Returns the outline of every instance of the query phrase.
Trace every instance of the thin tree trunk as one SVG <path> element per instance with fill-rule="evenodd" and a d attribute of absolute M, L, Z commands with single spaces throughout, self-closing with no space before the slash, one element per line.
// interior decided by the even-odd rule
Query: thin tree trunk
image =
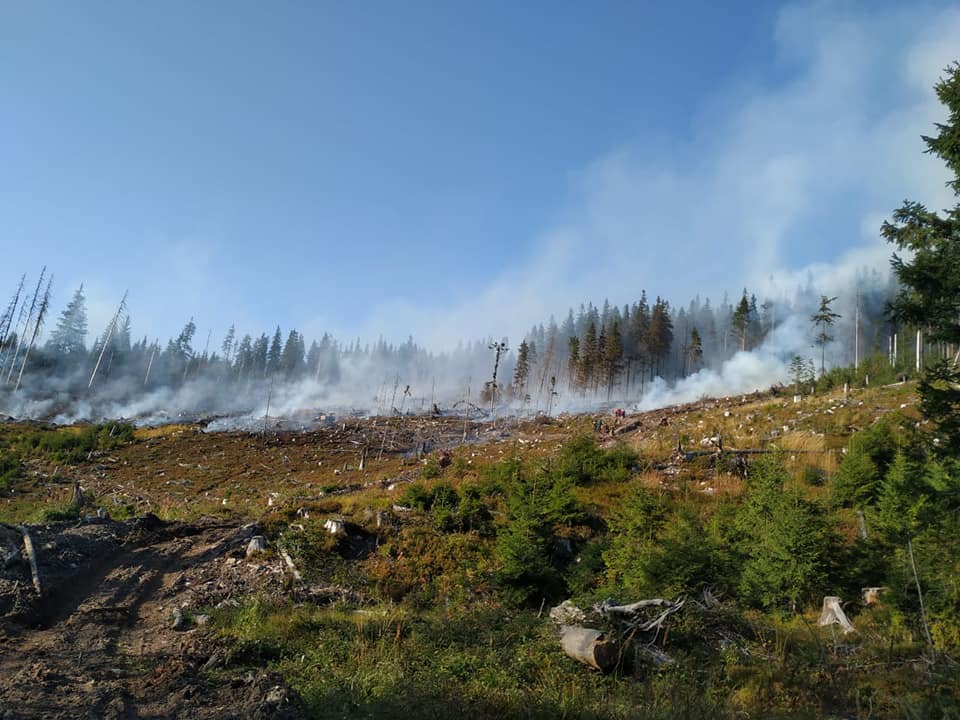
<path fill-rule="evenodd" d="M 916 564 L 913 550 L 912 537 L 907 537 L 907 546 L 913 575 L 918 595 L 922 625 L 930 649 L 931 659 L 935 659 L 936 653 L 934 644 L 928 627 L 924 604 L 923 595 Z"/>

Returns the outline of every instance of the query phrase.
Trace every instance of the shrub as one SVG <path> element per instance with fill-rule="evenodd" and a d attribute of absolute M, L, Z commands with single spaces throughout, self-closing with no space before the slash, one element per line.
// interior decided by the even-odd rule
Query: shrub
<path fill-rule="evenodd" d="M 512 604 L 521 605 L 542 598 L 556 598 L 563 589 L 562 579 L 552 560 L 553 529 L 556 525 L 568 524 L 581 517 L 580 507 L 572 492 L 573 484 L 569 478 L 545 470 L 529 476 L 520 467 L 508 490 L 507 503 L 509 524 L 498 532 L 495 555 L 500 566 L 496 577 L 506 600 Z"/>
<path fill-rule="evenodd" d="M 598 447 L 593 437 L 586 435 L 578 435 L 564 445 L 553 468 L 556 473 L 570 478 L 577 485 L 585 485 L 597 480 L 610 481 L 624 481 L 629 477 L 631 468 L 635 466 L 638 460 L 637 454 L 622 444 L 606 452 Z"/>
<path fill-rule="evenodd" d="M 22 466 L 18 457 L 11 452 L 7 451 L 0 451 L 0 492 L 8 492 L 11 488 L 14 482 L 22 476 Z"/>
<path fill-rule="evenodd" d="M 688 507 L 677 509 L 671 508 L 665 496 L 639 487 L 629 496 L 622 510 L 611 520 L 611 527 L 614 532 L 609 549 L 604 555 L 614 579 L 632 594 L 644 597 L 655 596 L 675 596 L 694 592 L 719 581 L 717 570 L 720 566 L 711 537 L 705 531 L 695 511 Z"/>
<path fill-rule="evenodd" d="M 420 477 L 423 479 L 434 479 L 440 477 L 442 470 L 438 461 L 436 458 L 429 458 L 425 464 L 422 467 L 420 471 Z"/>
<path fill-rule="evenodd" d="M 784 489 L 787 475 L 779 459 L 766 458 L 754 465 L 746 501 L 738 514 L 737 525 L 743 536 L 741 547 L 745 559 L 740 580 L 740 596 L 749 604 L 771 608 L 788 602 L 793 610 L 801 603 L 809 600 L 821 589 L 828 574 L 831 550 L 835 544 L 820 507 L 802 497 L 798 491 Z"/>

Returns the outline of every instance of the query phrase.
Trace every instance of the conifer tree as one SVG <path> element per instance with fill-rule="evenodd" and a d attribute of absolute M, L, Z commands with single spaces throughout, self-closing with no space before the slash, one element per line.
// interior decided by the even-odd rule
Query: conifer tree
<path fill-rule="evenodd" d="M 573 335 L 568 338 L 568 361 L 567 370 L 568 384 L 571 390 L 578 389 L 579 385 L 581 359 L 580 356 L 580 342 L 577 336 Z"/>
<path fill-rule="evenodd" d="M 740 343 L 740 350 L 744 352 L 747 348 L 747 338 L 750 321 L 750 304 L 747 295 L 746 289 L 744 289 L 741 299 L 733 313 L 731 320 L 731 326 L 738 338 Z"/>
<path fill-rule="evenodd" d="M 791 361 L 790 368 L 790 375 L 794 383 L 794 391 L 796 395 L 801 393 L 801 387 L 805 381 L 807 373 L 806 364 L 801 355 L 794 355 Z"/>
<path fill-rule="evenodd" d="M 304 358 L 300 335 L 296 330 L 291 330 L 288 335 L 286 342 L 281 352 L 279 369 L 283 375 L 289 378 L 293 378 L 299 375 L 302 369 Z"/>
<path fill-rule="evenodd" d="M 64 356 L 72 355 L 86 352 L 85 341 L 87 330 L 87 318 L 82 283 L 74 294 L 72 299 L 62 313 L 46 345 L 47 349 Z"/>
<path fill-rule="evenodd" d="M 696 326 L 692 326 L 689 343 L 686 350 L 687 357 L 689 361 L 691 371 L 695 372 L 702 361 L 703 355 L 702 339 Z"/>
<path fill-rule="evenodd" d="M 657 296 L 651 315 L 650 323 L 646 333 L 644 345 L 647 354 L 650 359 L 651 380 L 654 376 L 654 368 L 659 375 L 663 357 L 670 352 L 673 340 L 673 328 L 672 321 L 669 315 L 669 304 Z"/>
<path fill-rule="evenodd" d="M 942 436 L 938 451 L 960 454 L 960 63 L 955 62 L 945 70 L 945 76 L 934 86 L 938 97 L 949 113 L 947 122 L 936 124 L 937 136 L 922 136 L 928 152 L 943 160 L 953 175 L 948 184 L 959 201 L 942 215 L 928 210 L 920 203 L 908 201 L 894 212 L 892 222 L 883 223 L 882 234 L 887 240 L 913 257 L 906 259 L 895 253 L 890 263 L 902 287 L 890 308 L 894 321 L 924 329 L 929 339 L 946 344 L 949 354 L 925 371 L 919 388 L 922 412 L 935 423 Z"/>
<path fill-rule="evenodd" d="M 618 323 L 616 319 L 612 323 L 610 330 L 606 333 L 603 350 L 603 360 L 604 380 L 607 392 L 607 401 L 611 398 L 612 389 L 618 378 L 622 367 L 622 339 Z"/>
<path fill-rule="evenodd" d="M 815 338 L 816 343 L 821 349 L 821 366 L 820 371 L 821 377 L 825 372 L 825 346 L 834 339 L 828 332 L 837 318 L 842 317 L 838 314 L 833 312 L 830 307 L 831 303 L 835 301 L 838 297 L 828 298 L 822 294 L 818 311 L 811 318 L 811 322 L 819 329 Z"/>
<path fill-rule="evenodd" d="M 517 356 L 513 378 L 513 385 L 515 396 L 522 400 L 524 396 L 530 370 L 529 355 L 529 346 L 526 340 L 523 340 L 518 347 Z"/>
<path fill-rule="evenodd" d="M 224 361 L 229 365 L 232 358 L 232 354 L 236 348 L 236 333 L 235 326 L 231 324 L 224 338 L 221 348 L 223 355 Z"/>
<path fill-rule="evenodd" d="M 252 365 L 251 369 L 255 375 L 260 376 L 266 375 L 269 349 L 270 342 L 266 334 L 262 334 L 254 343 L 252 349 Z"/>
<path fill-rule="evenodd" d="M 272 375 L 276 374 L 281 368 L 282 346 L 282 334 L 279 326 L 277 326 L 267 354 L 266 363 L 266 370 L 267 374 Z"/>
<path fill-rule="evenodd" d="M 592 387 L 595 374 L 598 362 L 598 346 L 597 331 L 595 323 L 591 320 L 586 328 L 581 346 L 579 367 L 578 384 L 583 392 Z"/>

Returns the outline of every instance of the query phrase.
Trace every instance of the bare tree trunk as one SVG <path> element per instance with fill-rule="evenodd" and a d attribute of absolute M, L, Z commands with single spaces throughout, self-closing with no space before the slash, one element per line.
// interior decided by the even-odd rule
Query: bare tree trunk
<path fill-rule="evenodd" d="M 144 387 L 148 386 L 147 385 L 152 367 L 157 349 L 157 344 L 156 341 L 153 345 L 150 357 L 146 371 L 144 382 Z"/>
<path fill-rule="evenodd" d="M 99 356 L 91 375 L 88 385 L 88 389 L 91 388 L 94 382 L 99 368 L 101 364 L 107 347 L 114 333 L 119 322 L 119 319 L 125 307 L 125 302 L 129 291 L 125 291 L 117 310 L 110 323 L 104 338 Z"/>
<path fill-rule="evenodd" d="M 27 556 L 31 570 L 33 584 L 38 596 L 42 596 L 42 592 L 41 581 L 39 571 L 37 555 L 33 543 L 26 526 L 19 526 L 23 537 L 25 552 Z"/>
<path fill-rule="evenodd" d="M 24 336 L 26 335 L 33 320 L 40 291 L 47 266 L 43 266 L 35 291 L 21 331 L 18 335 L 18 341 L 6 379 L 7 384 L 11 381 L 13 372 L 16 365 L 16 361 L 23 343 Z"/>
<path fill-rule="evenodd" d="M 27 361 L 41 329 L 46 314 L 48 309 L 52 282 L 52 275 L 48 280 L 47 286 L 44 295 L 37 317 L 33 332 L 22 362 L 15 386 L 14 391 L 19 390 Z"/>
<path fill-rule="evenodd" d="M 908 536 L 907 541 L 907 546 L 913 575 L 918 595 L 919 604 L 920 608 L 921 620 L 925 636 L 929 646 L 931 655 L 931 659 L 934 659 L 936 654 L 935 647 L 929 629 L 926 616 L 922 591 L 913 550 L 912 538 Z"/>

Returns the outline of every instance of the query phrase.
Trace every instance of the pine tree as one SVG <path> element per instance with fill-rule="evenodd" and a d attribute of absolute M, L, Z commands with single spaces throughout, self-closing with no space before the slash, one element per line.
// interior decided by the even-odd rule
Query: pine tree
<path fill-rule="evenodd" d="M 947 344 L 947 356 L 925 371 L 919 388 L 922 413 L 934 422 L 941 437 L 938 452 L 960 454 L 960 202 L 942 215 L 928 210 L 919 203 L 908 201 L 893 214 L 893 221 L 884 223 L 881 232 L 886 239 L 912 256 L 909 261 L 894 253 L 891 264 L 902 288 L 890 308 L 893 320 L 924 329 L 929 340 Z M 943 160 L 954 176 L 948 183 L 960 201 L 960 62 L 945 69 L 945 76 L 934 86 L 938 97 L 949 113 L 947 123 L 937 123 L 938 135 L 922 137 L 928 152 Z"/>
<path fill-rule="evenodd" d="M 584 392 L 592 387 L 598 363 L 599 355 L 597 332 L 596 324 L 591 320 L 586 328 L 581 346 L 578 384 Z"/>
<path fill-rule="evenodd" d="M 835 301 L 838 297 L 828 298 L 822 294 L 818 311 L 811 318 L 811 322 L 818 328 L 818 332 L 815 338 L 815 343 L 821 347 L 821 366 L 820 370 L 821 376 L 825 373 L 825 346 L 834 339 L 828 332 L 835 320 L 841 317 L 839 314 L 833 312 L 830 308 L 831 303 Z"/>
<path fill-rule="evenodd" d="M 234 365 L 237 379 L 247 377 L 251 371 L 254 363 L 253 342 L 250 334 L 245 334 L 237 346 Z"/>
<path fill-rule="evenodd" d="M 82 283 L 74 294 L 70 302 L 61 314 L 56 327 L 52 332 L 46 345 L 47 349 L 64 356 L 72 355 L 86 352 L 85 340 L 87 332 L 87 320 L 83 287 Z"/>
<path fill-rule="evenodd" d="M 236 333 L 235 326 L 231 324 L 224 338 L 221 348 L 223 355 L 224 361 L 229 365 L 232 358 L 232 354 L 236 348 Z"/>
<path fill-rule="evenodd" d="M 822 508 L 804 498 L 798 490 L 785 488 L 788 476 L 779 460 L 768 457 L 752 465 L 749 492 L 737 518 L 737 527 L 743 538 L 742 551 L 745 557 L 740 584 L 740 597 L 750 603 L 767 607 L 788 603 L 794 611 L 802 601 L 810 600 L 822 588 L 834 539 L 823 516 Z"/>
<path fill-rule="evenodd" d="M 293 378 L 299 375 L 302 371 L 304 360 L 304 356 L 301 337 L 296 330 L 291 330 L 281 353 L 279 369 L 282 374 L 288 378 Z"/>
<path fill-rule="evenodd" d="M 282 334 L 279 326 L 277 326 L 267 354 L 266 363 L 266 373 L 270 375 L 274 375 L 281 369 L 282 345 Z"/>
<path fill-rule="evenodd" d="M 252 363 L 251 367 L 252 373 L 256 376 L 264 376 L 267 372 L 267 365 L 270 342 L 266 334 L 262 334 L 254 343 L 252 349 Z"/>
<path fill-rule="evenodd" d="M 747 348 L 747 338 L 750 321 L 750 304 L 747 295 L 746 289 L 744 289 L 742 297 L 735 310 L 731 319 L 731 326 L 739 339 L 740 343 L 740 350 L 744 352 Z"/>
<path fill-rule="evenodd" d="M 702 339 L 696 326 L 692 326 L 689 343 L 686 350 L 687 357 L 689 361 L 691 371 L 695 372 L 702 361 L 703 355 Z"/>
<path fill-rule="evenodd" d="M 663 357 L 669 353 L 673 340 L 673 325 L 669 313 L 669 304 L 657 296 L 651 315 L 651 319 L 645 335 L 644 345 L 646 353 L 650 359 L 651 380 L 654 376 L 654 368 L 659 375 Z"/>
<path fill-rule="evenodd" d="M 605 337 L 603 351 L 603 371 L 607 394 L 607 400 L 610 400 L 612 389 L 618 378 L 622 368 L 622 339 L 618 323 L 615 319 Z"/>
<path fill-rule="evenodd" d="M 573 335 L 568 338 L 568 361 L 567 370 L 568 384 L 571 390 L 579 389 L 580 367 L 581 363 L 580 352 L 580 342 L 577 336 Z"/>
<path fill-rule="evenodd" d="M 514 395 L 523 400 L 530 370 L 529 353 L 529 346 L 526 340 L 522 340 L 518 348 L 517 357 L 514 371 L 513 380 Z"/>
<path fill-rule="evenodd" d="M 192 340 L 196 331 L 196 327 L 192 316 L 173 343 L 173 349 L 175 354 L 181 359 L 185 361 L 190 359 L 194 356 L 194 351 L 192 347 Z"/>
<path fill-rule="evenodd" d="M 800 355 L 794 355 L 791 361 L 790 368 L 790 375 L 794 383 L 794 391 L 796 395 L 801 393 L 801 387 L 806 380 L 807 372 L 806 363 Z"/>

